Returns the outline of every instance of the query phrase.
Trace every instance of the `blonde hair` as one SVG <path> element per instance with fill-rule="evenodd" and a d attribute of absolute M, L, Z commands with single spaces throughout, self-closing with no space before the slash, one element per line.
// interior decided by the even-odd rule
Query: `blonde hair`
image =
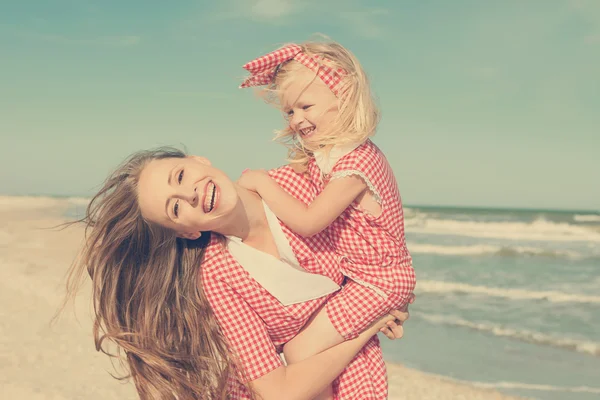
<path fill-rule="evenodd" d="M 305 164 L 316 149 L 330 150 L 334 145 L 359 144 L 374 135 L 380 119 L 380 113 L 372 93 L 367 75 L 356 57 L 347 49 L 335 42 L 329 40 L 321 42 L 306 42 L 299 45 L 304 53 L 314 58 L 317 62 L 325 64 L 334 70 L 343 69 L 345 73 L 339 86 L 338 95 L 338 112 L 328 129 L 319 133 L 318 139 L 311 140 L 311 144 L 303 143 L 289 126 L 276 132 L 275 140 L 279 141 L 288 147 L 288 156 L 291 163 Z M 298 78 L 300 74 L 310 70 L 299 62 L 292 60 L 280 66 L 272 83 L 265 89 L 267 101 L 280 107 L 279 100 L 282 89 Z M 313 80 L 320 79 L 315 72 Z"/>
<path fill-rule="evenodd" d="M 138 203 L 137 187 L 140 174 L 145 166 L 152 160 L 168 158 L 184 158 L 185 154 L 177 149 L 163 148 L 158 150 L 138 152 L 132 155 L 110 175 L 88 206 L 85 217 L 78 221 L 86 224 L 84 246 L 71 268 L 67 282 L 67 299 L 72 299 L 80 286 L 83 274 L 86 269 L 92 281 L 92 293 L 94 316 L 93 334 L 97 350 L 119 359 L 128 372 L 122 379 L 132 378 L 141 399 L 182 400 L 226 398 L 226 383 L 232 373 L 235 362 L 208 302 L 199 284 L 198 273 L 211 233 L 206 231 L 196 242 L 179 238 L 172 231 L 148 222 L 142 217 Z M 111 343 L 118 345 L 116 354 L 112 354 L 107 347 Z"/>

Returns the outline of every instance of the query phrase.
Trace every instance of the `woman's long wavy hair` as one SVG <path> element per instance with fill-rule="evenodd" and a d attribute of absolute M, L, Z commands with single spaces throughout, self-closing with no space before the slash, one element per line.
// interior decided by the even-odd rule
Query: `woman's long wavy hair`
<path fill-rule="evenodd" d="M 288 157 L 290 162 L 301 165 L 306 163 L 316 149 L 330 150 L 333 145 L 359 144 L 375 134 L 377 126 L 380 120 L 380 112 L 370 87 L 367 75 L 357 58 L 347 49 L 340 44 L 325 38 L 325 41 L 311 41 L 300 44 L 303 52 L 312 57 L 319 63 L 323 63 L 335 70 L 343 69 L 346 73 L 342 80 L 338 95 L 338 112 L 330 127 L 324 131 L 320 131 L 318 140 L 312 140 L 310 144 L 302 142 L 298 136 L 289 126 L 276 132 L 275 139 L 285 145 L 288 149 Z M 304 65 L 292 59 L 281 65 L 278 69 L 275 77 L 263 92 L 266 101 L 280 107 L 279 101 L 282 93 L 286 87 L 308 71 Z M 315 72 L 313 80 L 319 78 Z"/>
<path fill-rule="evenodd" d="M 97 350 L 121 360 L 128 373 L 118 379 L 133 378 L 141 399 L 169 399 L 186 400 L 226 398 L 226 383 L 233 371 L 234 361 L 207 300 L 199 284 L 198 272 L 211 234 L 206 231 L 196 242 L 176 237 L 174 232 L 148 222 L 142 217 L 137 198 L 137 189 L 140 173 L 148 162 L 157 159 L 186 157 L 184 153 L 176 149 L 163 148 L 133 154 L 112 173 L 88 205 L 85 217 L 78 221 L 85 223 L 85 244 L 70 270 L 67 282 L 67 299 L 72 298 L 78 289 L 86 269 L 92 281 L 94 320 L 93 332 Z M 109 350 L 110 342 L 117 345 L 116 353 Z"/>

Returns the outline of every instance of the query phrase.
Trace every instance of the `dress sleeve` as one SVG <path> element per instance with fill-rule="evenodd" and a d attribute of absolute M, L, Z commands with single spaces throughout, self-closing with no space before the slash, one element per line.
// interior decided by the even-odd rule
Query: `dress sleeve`
<path fill-rule="evenodd" d="M 265 324 L 255 311 L 233 288 L 223 281 L 208 278 L 203 280 L 205 294 L 216 317 L 220 327 L 239 363 L 239 368 L 243 369 L 244 377 L 247 381 L 252 381 L 270 372 L 283 365 L 282 361 L 268 334 Z"/>
<path fill-rule="evenodd" d="M 376 153 L 366 150 L 361 146 L 339 160 L 334 166 L 329 176 L 329 180 L 341 178 L 354 175 L 360 177 L 366 184 L 369 190 L 373 195 L 374 199 L 381 205 L 382 199 L 380 191 L 376 186 L 375 174 L 379 173 L 381 161 Z"/>

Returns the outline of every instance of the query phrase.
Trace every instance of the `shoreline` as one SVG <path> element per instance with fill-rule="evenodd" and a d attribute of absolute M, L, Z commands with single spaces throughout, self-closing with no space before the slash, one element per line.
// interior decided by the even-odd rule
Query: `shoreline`
<path fill-rule="evenodd" d="M 493 389 L 481 388 L 467 382 L 460 382 L 446 376 L 433 374 L 407 367 L 401 364 L 386 362 L 388 373 L 389 395 L 389 400 L 449 400 L 456 399 L 467 400 L 471 399 L 486 400 L 524 400 L 525 398 L 506 394 Z"/>

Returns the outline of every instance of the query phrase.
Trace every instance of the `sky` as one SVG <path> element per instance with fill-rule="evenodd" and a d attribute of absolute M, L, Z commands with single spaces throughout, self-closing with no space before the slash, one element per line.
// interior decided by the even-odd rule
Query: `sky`
<path fill-rule="evenodd" d="M 237 88 L 245 75 L 241 65 L 288 42 L 302 42 L 322 33 L 351 49 L 366 69 L 382 110 L 383 119 L 373 140 L 385 153 L 394 170 L 405 204 L 600 210 L 600 0 L 462 1 L 418 0 L 239 0 L 162 2 L 134 0 L 0 1 L 0 194 L 89 196 L 120 161 L 134 151 L 170 144 L 208 158 L 234 180 L 244 168 L 271 168 L 285 163 L 286 149 L 272 141 L 273 131 L 284 126 L 280 112 L 260 100 L 252 90 Z"/>

